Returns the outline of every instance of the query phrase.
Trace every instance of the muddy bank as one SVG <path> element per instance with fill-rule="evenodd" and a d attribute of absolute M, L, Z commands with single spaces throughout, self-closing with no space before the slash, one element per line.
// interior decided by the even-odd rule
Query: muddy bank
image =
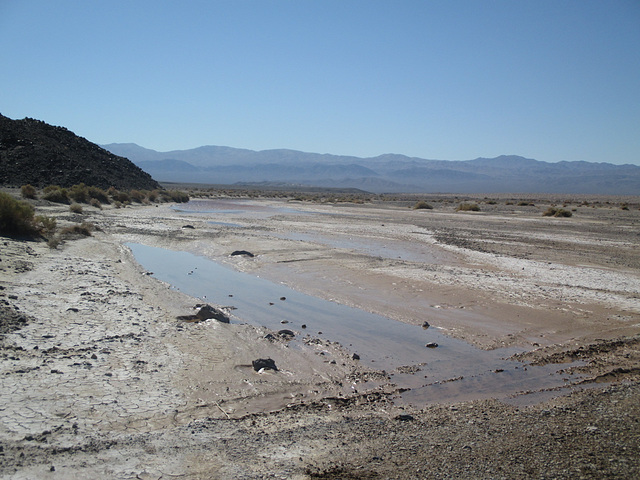
<path fill-rule="evenodd" d="M 51 250 L 42 242 L 3 238 L 0 270 L 3 329 L 0 360 L 0 474 L 4 478 L 168 478 L 429 478 L 634 477 L 640 473 L 638 422 L 638 330 L 637 212 L 589 209 L 564 223 L 517 208 L 458 215 L 445 203 L 428 213 L 394 205 L 314 205 L 268 200 L 255 203 L 249 213 L 226 207 L 224 213 L 181 212 L 165 206 L 87 211 L 83 217 L 103 230 Z M 573 394 L 555 397 L 556 392 L 539 391 L 536 404 L 476 399 L 424 406 L 396 403 L 397 385 L 371 365 L 353 359 L 347 348 L 315 335 L 293 349 L 285 339 L 265 339 L 274 330 L 237 322 L 228 325 L 216 322 L 184 323 L 175 317 L 194 313 L 195 299 L 152 277 L 133 260 L 126 241 L 192 252 L 307 292 L 415 325 L 428 320 L 432 327 L 486 349 L 513 345 L 525 350 L 518 359 L 533 364 L 555 363 L 577 387 Z M 280 370 L 256 372 L 250 362 L 261 357 L 272 358 Z M 407 365 L 406 374 L 424 375 L 419 366 Z M 64 218 L 69 216 L 56 206 L 43 208 Z M 247 250 L 256 256 L 228 256 L 234 250 Z"/>

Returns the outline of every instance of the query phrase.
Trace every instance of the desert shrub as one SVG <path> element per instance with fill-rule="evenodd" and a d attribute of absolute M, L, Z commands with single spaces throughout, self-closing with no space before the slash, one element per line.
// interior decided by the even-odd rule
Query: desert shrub
<path fill-rule="evenodd" d="M 34 218 L 34 211 L 33 207 L 24 201 L 20 201 L 5 193 L 0 192 L 0 234 L 31 234 L 35 233 Z"/>
<path fill-rule="evenodd" d="M 479 206 L 475 203 L 462 203 L 457 207 L 456 211 L 480 211 L 480 210 Z"/>
<path fill-rule="evenodd" d="M 81 205 L 77 203 L 72 203 L 70 206 L 70 211 L 73 213 L 81 214 L 83 213 L 83 209 Z"/>
<path fill-rule="evenodd" d="M 420 209 L 433 209 L 433 206 L 428 203 L 424 201 L 418 201 L 412 208 L 417 210 Z"/>
<path fill-rule="evenodd" d="M 620 207 L 622 211 L 623 210 L 627 210 L 628 212 L 629 208 L 627 203 L 622 203 Z"/>
<path fill-rule="evenodd" d="M 62 241 L 60 237 L 58 236 L 52 236 L 52 237 L 48 239 L 47 244 L 50 249 L 56 249 L 60 245 Z"/>
<path fill-rule="evenodd" d="M 88 192 L 90 199 L 94 199 L 102 204 L 106 204 L 110 203 L 109 201 L 109 197 L 106 191 L 98 187 L 92 186 L 88 186 Z"/>
<path fill-rule="evenodd" d="M 516 204 L 519 206 L 535 206 L 535 204 L 527 201 L 521 201 Z"/>
<path fill-rule="evenodd" d="M 486 204 L 491 205 L 495 205 L 498 203 L 494 200 L 488 200 L 487 199 Z"/>
<path fill-rule="evenodd" d="M 37 230 L 42 234 L 46 236 L 53 235 L 57 227 L 57 223 L 56 218 L 43 215 L 35 216 L 34 224 Z"/>
<path fill-rule="evenodd" d="M 141 203 L 145 200 L 146 196 L 144 192 L 137 190 L 132 190 L 128 193 L 130 197 L 134 202 Z"/>
<path fill-rule="evenodd" d="M 69 190 L 69 197 L 74 201 L 78 203 L 88 203 L 90 199 L 88 188 L 84 183 L 73 185 Z"/>
<path fill-rule="evenodd" d="M 96 207 L 94 208 L 102 209 L 102 205 L 100 201 L 96 198 L 91 198 L 90 202 L 89 202 L 91 206 Z"/>
<path fill-rule="evenodd" d="M 544 213 L 543 211 L 543 216 L 564 217 L 571 217 L 573 212 L 563 209 L 564 208 L 549 207 Z"/>
<path fill-rule="evenodd" d="M 97 229 L 94 224 L 83 222 L 82 224 L 69 226 L 61 230 L 61 235 L 74 236 L 72 235 L 91 236 L 93 231 Z"/>
<path fill-rule="evenodd" d="M 21 194 L 23 198 L 35 199 L 36 197 L 36 192 L 37 194 L 36 188 L 29 184 L 21 186 Z"/>
<path fill-rule="evenodd" d="M 189 196 L 187 193 L 175 190 L 173 190 L 165 192 L 165 196 L 170 200 L 167 201 L 171 201 L 179 203 L 185 203 L 189 201 Z"/>
<path fill-rule="evenodd" d="M 131 198 L 128 193 L 119 191 L 116 191 L 112 196 L 113 199 L 117 202 L 118 202 L 122 204 L 126 204 L 131 203 Z"/>
<path fill-rule="evenodd" d="M 66 189 L 55 186 L 49 186 L 44 189 L 44 193 L 43 199 L 56 203 L 69 203 L 70 201 L 68 193 Z"/>
<path fill-rule="evenodd" d="M 154 190 L 148 193 L 148 200 L 151 202 L 155 202 L 157 201 L 159 197 L 159 193 L 158 190 Z"/>

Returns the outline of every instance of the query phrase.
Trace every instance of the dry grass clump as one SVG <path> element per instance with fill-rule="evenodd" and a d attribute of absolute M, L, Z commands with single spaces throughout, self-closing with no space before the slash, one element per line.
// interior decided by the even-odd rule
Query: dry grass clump
<path fill-rule="evenodd" d="M 480 207 L 475 203 L 461 203 L 456 209 L 456 211 L 471 211 L 476 212 L 480 211 Z"/>
<path fill-rule="evenodd" d="M 66 204 L 70 203 L 70 200 L 68 190 L 60 187 L 56 185 L 52 185 L 44 188 L 43 190 L 44 196 L 42 197 L 46 200 L 56 203 L 61 203 Z"/>
<path fill-rule="evenodd" d="M 93 231 L 97 230 L 97 228 L 94 224 L 83 222 L 84 223 L 69 226 L 64 228 L 59 232 L 62 237 L 69 236 L 82 236 L 86 237 L 91 236 Z"/>
<path fill-rule="evenodd" d="M 56 226 L 56 219 L 42 215 L 36 216 L 33 206 L 23 201 L 18 200 L 6 193 L 0 191 L 0 234 L 33 235 L 51 235 L 55 232 Z"/>
<path fill-rule="evenodd" d="M 17 200 L 7 193 L 0 192 L 0 234 L 32 234 L 36 232 L 34 221 L 34 208 L 26 202 Z"/>
<path fill-rule="evenodd" d="M 80 204 L 76 203 L 72 203 L 70 206 L 70 211 L 73 213 L 82 214 L 83 212 L 83 208 Z"/>
<path fill-rule="evenodd" d="M 418 201 L 413 207 L 414 210 L 425 209 L 429 209 L 427 210 L 433 209 L 433 206 L 428 203 L 425 201 Z"/>
<path fill-rule="evenodd" d="M 23 198 L 31 199 L 35 199 L 37 193 L 36 188 L 29 184 L 21 186 L 21 194 Z"/>
<path fill-rule="evenodd" d="M 549 207 L 544 213 L 543 211 L 543 216 L 552 217 L 572 217 L 572 212 L 563 208 Z"/>
<path fill-rule="evenodd" d="M 100 188 L 81 183 L 68 188 L 62 188 L 56 185 L 47 186 L 43 190 L 43 199 L 56 203 L 68 204 L 72 203 L 81 204 L 89 204 L 97 208 L 102 208 L 102 205 L 114 203 L 118 208 L 134 202 L 144 204 L 159 202 L 174 202 L 181 203 L 188 202 L 190 198 L 187 193 L 176 190 L 165 191 L 155 190 L 151 191 L 139 190 L 121 191 L 112 186 L 106 191 Z M 36 189 L 30 185 L 24 185 L 21 192 L 25 198 L 36 198 Z"/>

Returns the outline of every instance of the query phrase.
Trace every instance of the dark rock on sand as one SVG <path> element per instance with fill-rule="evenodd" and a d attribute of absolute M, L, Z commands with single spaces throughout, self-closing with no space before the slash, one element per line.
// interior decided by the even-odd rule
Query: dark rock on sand
<path fill-rule="evenodd" d="M 252 365 L 255 371 L 259 371 L 263 369 L 266 370 L 271 370 L 278 371 L 278 368 L 276 366 L 275 361 L 269 358 L 265 359 L 260 359 L 254 360 L 252 361 Z"/>
<path fill-rule="evenodd" d="M 196 316 L 199 320 L 203 321 L 209 319 L 214 319 L 219 321 L 223 323 L 230 323 L 230 319 L 227 313 L 217 308 L 210 305 L 203 305 L 197 313 Z"/>
<path fill-rule="evenodd" d="M 285 338 L 290 339 L 294 337 L 295 337 L 295 333 L 292 331 L 287 329 L 283 329 L 283 330 L 278 331 L 278 335 Z"/>
<path fill-rule="evenodd" d="M 229 255 L 234 256 L 246 256 L 252 258 L 255 256 L 254 254 L 248 251 L 244 250 L 238 250 L 234 251 Z"/>

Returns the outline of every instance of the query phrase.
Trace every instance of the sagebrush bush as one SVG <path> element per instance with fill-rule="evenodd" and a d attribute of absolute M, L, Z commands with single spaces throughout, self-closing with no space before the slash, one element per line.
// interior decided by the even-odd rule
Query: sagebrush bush
<path fill-rule="evenodd" d="M 83 183 L 74 185 L 69 189 L 69 197 L 73 200 L 78 203 L 88 203 L 90 199 L 89 191 L 87 186 Z"/>
<path fill-rule="evenodd" d="M 131 203 L 131 198 L 129 194 L 125 192 L 120 191 L 116 191 L 115 193 L 111 195 L 114 200 L 122 204 L 127 204 Z"/>
<path fill-rule="evenodd" d="M 564 217 L 570 217 L 572 216 L 572 212 L 561 208 L 549 207 L 544 213 L 543 211 L 543 216 Z"/>
<path fill-rule="evenodd" d="M 0 191 L 0 234 L 34 234 L 36 230 L 34 223 L 34 208 L 26 202 L 17 200 L 10 195 Z"/>
<path fill-rule="evenodd" d="M 164 192 L 164 197 L 168 199 L 164 201 L 171 201 L 179 203 L 185 203 L 189 201 L 189 196 L 187 193 L 175 190 L 172 190 Z"/>
<path fill-rule="evenodd" d="M 91 198 L 90 202 L 89 202 L 91 206 L 96 207 L 94 208 L 102 209 L 102 205 L 100 201 L 99 200 L 95 198 Z"/>
<path fill-rule="evenodd" d="M 144 192 L 143 191 L 135 190 L 130 190 L 129 193 L 131 200 L 137 203 L 141 203 L 145 200 L 146 196 Z"/>
<path fill-rule="evenodd" d="M 480 211 L 480 207 L 475 203 L 462 203 L 457 207 L 456 211 Z"/>
<path fill-rule="evenodd" d="M 88 186 L 88 191 L 90 198 L 96 200 L 102 204 L 110 204 L 109 197 L 107 192 L 100 188 L 92 186 Z"/>
<path fill-rule="evenodd" d="M 40 215 L 35 217 L 34 223 L 39 232 L 48 237 L 54 234 L 57 226 L 57 222 L 55 218 L 51 217 L 48 217 L 44 215 Z"/>
<path fill-rule="evenodd" d="M 72 203 L 70 206 L 70 211 L 73 213 L 82 214 L 83 212 L 83 208 L 80 204 L 76 203 Z"/>
<path fill-rule="evenodd" d="M 43 189 L 44 194 L 43 199 L 56 203 L 62 203 L 66 204 L 70 203 L 69 195 L 67 189 L 56 186 L 50 186 Z"/>
<path fill-rule="evenodd" d="M 29 184 L 21 186 L 21 194 L 23 198 L 35 199 L 37 193 L 36 188 Z"/>
<path fill-rule="evenodd" d="M 413 207 L 413 209 L 433 209 L 433 206 L 428 203 L 424 201 L 418 201 Z"/>
<path fill-rule="evenodd" d="M 60 233 L 63 235 L 71 235 L 92 236 L 92 232 L 97 229 L 94 224 L 83 222 L 82 224 L 69 226 L 62 229 Z"/>

